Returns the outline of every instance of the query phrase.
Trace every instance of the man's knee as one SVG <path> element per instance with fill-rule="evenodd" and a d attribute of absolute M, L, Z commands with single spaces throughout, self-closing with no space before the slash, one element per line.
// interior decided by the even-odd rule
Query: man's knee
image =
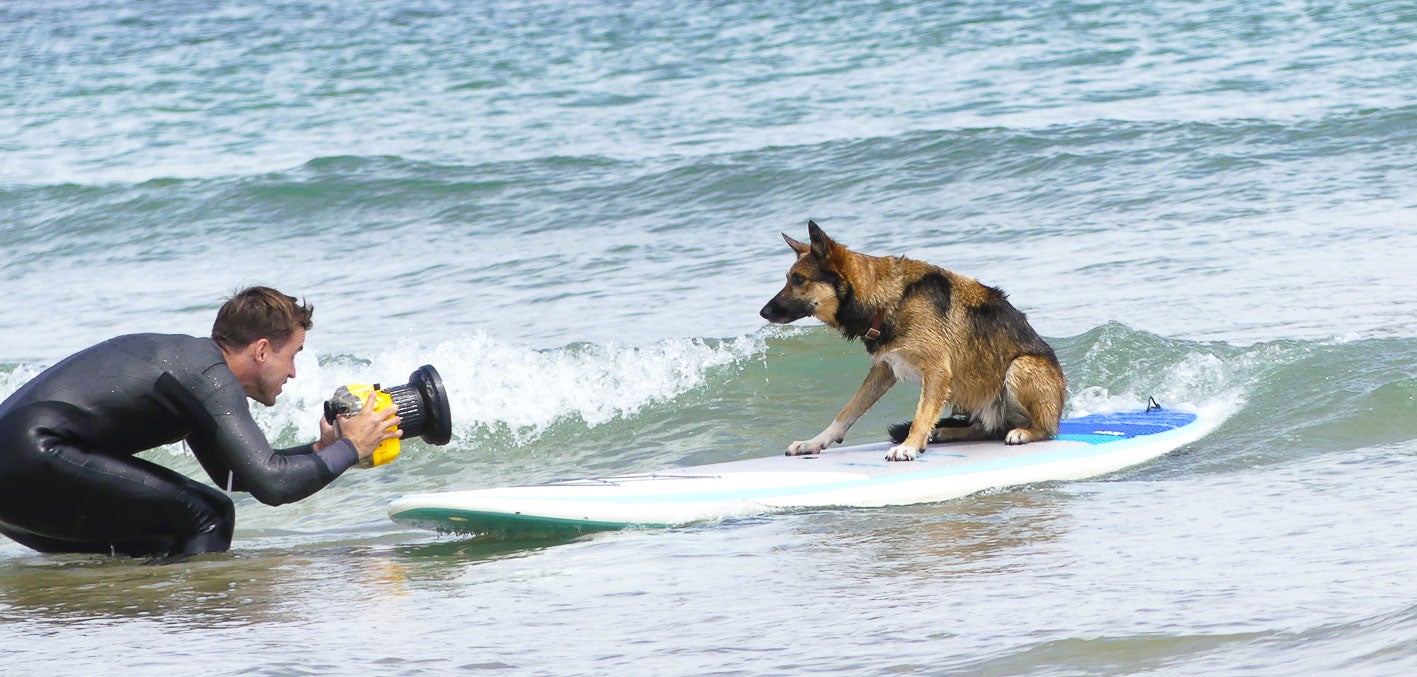
<path fill-rule="evenodd" d="M 178 540 L 173 549 L 172 555 L 192 555 L 210 552 L 224 552 L 228 550 L 233 536 L 236 515 L 234 504 L 224 493 L 197 482 L 191 482 L 182 493 L 183 502 L 191 508 L 194 518 L 193 529 Z"/>

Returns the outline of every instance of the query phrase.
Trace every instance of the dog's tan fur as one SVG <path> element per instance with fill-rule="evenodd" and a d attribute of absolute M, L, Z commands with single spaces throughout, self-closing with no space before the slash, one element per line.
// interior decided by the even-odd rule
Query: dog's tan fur
<path fill-rule="evenodd" d="M 1067 384 L 1054 353 L 1000 290 L 930 264 L 901 257 L 877 257 L 856 253 L 830 239 L 815 223 L 809 221 L 810 245 L 782 235 L 798 256 L 787 275 L 787 284 L 760 312 L 765 319 L 783 324 L 810 315 L 842 332 L 849 339 L 861 338 L 871 354 L 872 367 L 860 389 L 825 430 L 810 440 L 793 442 L 788 455 L 813 454 L 843 439 L 846 432 L 900 378 L 921 384 L 921 396 L 906 438 L 886 453 L 889 460 L 914 460 L 930 440 L 1002 439 L 1011 444 L 1023 444 L 1056 436 Z M 968 425 L 937 427 L 936 422 L 945 406 L 968 416 Z"/>

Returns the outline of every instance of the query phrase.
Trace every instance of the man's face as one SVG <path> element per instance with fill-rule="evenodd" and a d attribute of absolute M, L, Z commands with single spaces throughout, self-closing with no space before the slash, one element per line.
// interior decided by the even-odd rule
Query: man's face
<path fill-rule="evenodd" d="M 273 406 L 286 381 L 296 376 L 295 357 L 304 347 L 306 333 L 303 328 L 298 328 L 284 344 L 279 346 L 268 343 L 258 353 L 258 369 L 254 386 L 247 389 L 247 396 L 267 406 Z"/>

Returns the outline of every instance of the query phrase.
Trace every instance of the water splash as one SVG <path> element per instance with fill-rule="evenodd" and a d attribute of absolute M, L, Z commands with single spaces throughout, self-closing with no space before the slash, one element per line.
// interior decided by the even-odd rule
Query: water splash
<path fill-rule="evenodd" d="M 401 384 L 422 364 L 433 364 L 443 378 L 453 414 L 454 439 L 488 433 L 508 435 L 519 445 L 534 440 L 555 424 L 572 419 L 592 428 L 634 414 L 651 405 L 672 400 L 707 383 L 711 373 L 761 354 L 765 349 L 764 339 L 757 334 L 728 339 L 665 339 L 648 345 L 594 344 L 582 343 L 546 350 L 510 343 L 479 331 L 430 346 L 408 340 L 367 358 L 341 355 L 297 362 L 298 379 L 291 381 L 276 407 L 255 411 L 258 422 L 267 429 L 281 430 L 294 439 L 314 437 L 323 402 L 340 384 L 357 383 Z"/>

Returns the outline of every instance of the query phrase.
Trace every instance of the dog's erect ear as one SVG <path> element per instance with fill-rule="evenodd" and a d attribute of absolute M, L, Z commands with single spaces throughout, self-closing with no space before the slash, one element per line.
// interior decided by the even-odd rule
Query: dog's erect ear
<path fill-rule="evenodd" d="M 811 252 L 817 259 L 826 260 L 831 252 L 838 246 L 836 242 L 826 235 L 822 229 L 813 221 L 809 220 L 808 225 L 811 244 Z"/>
<path fill-rule="evenodd" d="M 784 233 L 781 235 L 788 245 L 799 255 L 806 253 L 811 249 L 810 245 L 805 244 L 792 238 Z"/>

